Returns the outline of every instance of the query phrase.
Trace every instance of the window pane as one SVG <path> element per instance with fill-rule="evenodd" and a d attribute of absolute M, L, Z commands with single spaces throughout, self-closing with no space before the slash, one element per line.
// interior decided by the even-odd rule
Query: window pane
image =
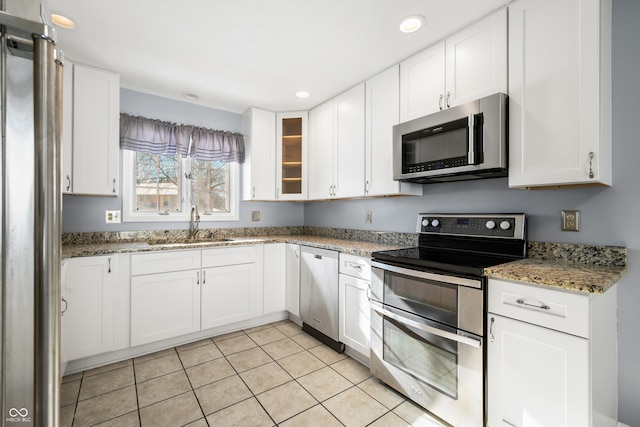
<path fill-rule="evenodd" d="M 180 188 L 179 184 L 180 170 L 177 155 L 140 153 L 136 153 L 136 210 L 141 211 L 153 212 L 168 211 L 180 211 Z"/>
<path fill-rule="evenodd" d="M 229 165 L 222 162 L 216 161 L 202 161 L 194 159 L 192 162 L 192 178 L 191 183 L 192 199 L 192 203 L 197 205 L 201 212 L 229 212 Z"/>

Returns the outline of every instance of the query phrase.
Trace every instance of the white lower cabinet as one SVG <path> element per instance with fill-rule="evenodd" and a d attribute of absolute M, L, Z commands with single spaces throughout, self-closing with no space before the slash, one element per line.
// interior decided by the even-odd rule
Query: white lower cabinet
<path fill-rule="evenodd" d="M 166 272 L 132 277 L 131 282 L 131 345 L 134 346 L 171 338 L 200 330 L 200 291 L 199 280 L 200 270 L 187 270 L 175 272 Z"/>
<path fill-rule="evenodd" d="M 506 426 L 529 427 L 615 426 L 617 422 L 617 351 L 616 328 L 616 292 L 615 287 L 600 295 L 572 292 L 498 280 L 489 280 L 488 315 L 487 383 L 488 425 L 492 427 Z"/>
<path fill-rule="evenodd" d="M 286 243 L 264 244 L 264 266 L 263 273 L 264 295 L 264 314 L 266 314 L 284 311 L 286 307 Z"/>
<path fill-rule="evenodd" d="M 116 308 L 114 302 L 117 283 L 117 255 L 73 258 L 65 262 L 64 274 L 66 281 L 66 288 L 65 301 L 62 308 L 66 310 L 64 314 L 63 343 L 67 344 L 63 348 L 63 353 L 67 354 L 68 360 L 74 360 L 107 352 L 113 350 L 115 341 L 114 332 L 114 321 L 116 314 Z"/>
<path fill-rule="evenodd" d="M 241 264 L 238 265 L 203 269 L 202 300 L 202 313 L 201 328 L 205 329 L 232 323 L 257 317 L 262 314 L 263 302 L 262 281 L 258 274 L 255 264 Z"/>
<path fill-rule="evenodd" d="M 288 312 L 297 317 L 300 317 L 300 245 L 287 243 L 286 246 L 285 259 L 285 286 L 286 290 L 285 307 Z"/>
<path fill-rule="evenodd" d="M 370 310 L 369 297 L 371 276 L 370 259 L 341 253 L 340 257 L 339 292 L 339 339 L 347 346 L 368 359 L 370 355 Z"/>
<path fill-rule="evenodd" d="M 263 312 L 262 246 L 239 246 L 233 247 L 133 255 L 131 262 L 131 345 L 136 346 L 179 336 L 260 316 Z"/>

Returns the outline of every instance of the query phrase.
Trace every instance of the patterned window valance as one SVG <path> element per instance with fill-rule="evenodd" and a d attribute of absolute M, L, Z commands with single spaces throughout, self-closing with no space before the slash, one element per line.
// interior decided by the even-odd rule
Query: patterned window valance
<path fill-rule="evenodd" d="M 178 153 L 183 157 L 191 156 L 201 160 L 244 163 L 245 153 L 243 134 L 196 127 L 130 115 L 122 113 L 120 117 L 120 148 L 130 150 L 159 154 L 164 153 L 173 154 Z"/>

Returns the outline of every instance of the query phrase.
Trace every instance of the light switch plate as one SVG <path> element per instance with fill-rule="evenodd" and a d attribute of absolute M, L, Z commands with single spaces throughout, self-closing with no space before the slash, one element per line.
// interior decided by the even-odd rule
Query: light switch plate
<path fill-rule="evenodd" d="M 562 225 L 561 227 L 562 231 L 572 231 L 576 232 L 579 231 L 580 219 L 580 210 L 562 210 Z"/>
<path fill-rule="evenodd" d="M 372 223 L 372 213 L 371 211 L 367 211 L 366 213 L 365 211 L 365 223 Z"/>
<path fill-rule="evenodd" d="M 121 223 L 121 214 L 120 216 L 121 211 L 119 210 L 106 210 L 105 213 L 105 221 L 107 224 L 112 223 Z"/>

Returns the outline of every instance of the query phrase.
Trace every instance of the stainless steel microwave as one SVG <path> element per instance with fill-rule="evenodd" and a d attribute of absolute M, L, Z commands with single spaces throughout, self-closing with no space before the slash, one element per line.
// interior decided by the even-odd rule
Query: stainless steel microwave
<path fill-rule="evenodd" d="M 425 184 L 439 182 L 456 181 L 507 176 L 507 96 L 501 92 L 493 95 L 396 125 L 393 129 L 393 163 L 394 179 Z"/>

